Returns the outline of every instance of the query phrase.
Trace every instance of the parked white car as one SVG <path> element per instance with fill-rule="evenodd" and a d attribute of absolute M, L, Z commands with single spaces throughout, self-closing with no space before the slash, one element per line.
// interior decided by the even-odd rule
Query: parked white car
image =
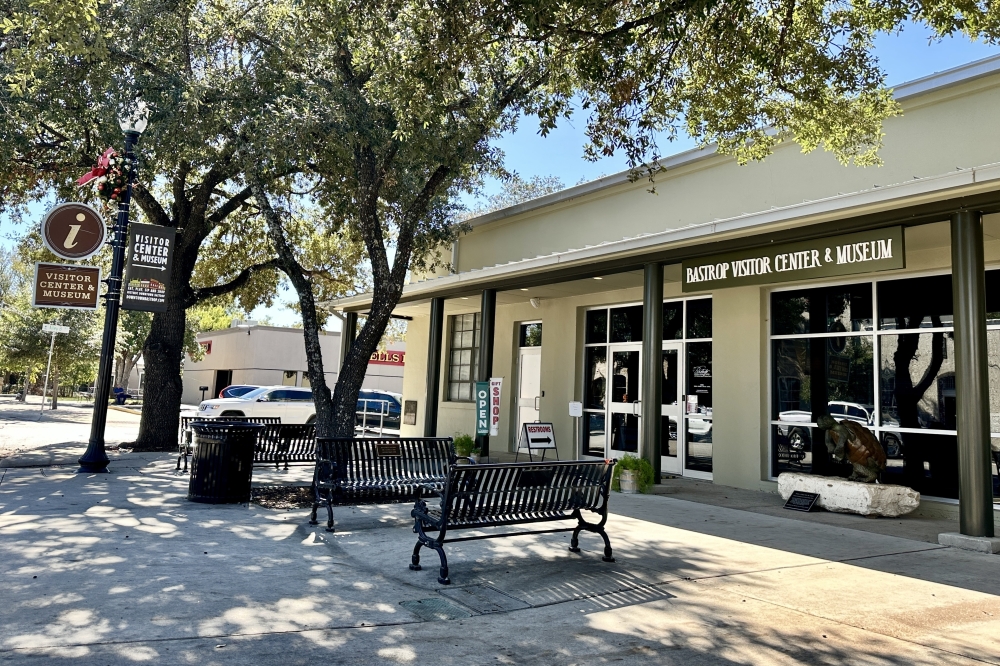
<path fill-rule="evenodd" d="M 286 386 L 268 386 L 258 388 L 236 398 L 224 398 L 205 400 L 199 404 L 197 417 L 208 419 L 225 416 L 268 417 L 281 417 L 281 424 L 303 424 L 315 422 L 315 406 L 313 402 L 311 389 Z"/>

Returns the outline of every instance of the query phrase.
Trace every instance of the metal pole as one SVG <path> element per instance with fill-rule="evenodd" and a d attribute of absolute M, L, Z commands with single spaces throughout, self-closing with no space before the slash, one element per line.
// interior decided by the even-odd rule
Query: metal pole
<path fill-rule="evenodd" d="M 653 484 L 659 484 L 661 473 L 661 448 L 662 426 L 661 414 L 663 371 L 663 353 L 662 349 L 663 331 L 662 303 L 663 299 L 663 266 L 658 263 L 648 263 L 644 268 L 643 328 L 641 398 L 641 454 L 653 467 Z"/>
<path fill-rule="evenodd" d="M 44 410 L 47 388 L 51 366 L 52 354 L 53 356 L 54 342 L 56 333 L 53 331 L 51 335 L 50 347 L 48 357 L 47 367 L 44 380 L 40 413 Z"/>
<path fill-rule="evenodd" d="M 496 289 L 486 289 L 482 291 L 481 302 L 480 325 L 480 340 L 477 381 L 488 382 L 491 378 L 493 371 L 493 364 L 495 329 L 496 297 Z M 484 461 L 488 463 L 489 453 L 489 435 L 476 435 L 476 444 Z"/>
<path fill-rule="evenodd" d="M 994 530 L 990 452 L 988 357 L 986 335 L 984 255 L 981 216 L 978 212 L 962 211 L 953 215 L 951 221 L 951 236 L 957 419 L 960 531 L 964 535 L 978 537 L 994 537 Z"/>
<path fill-rule="evenodd" d="M 435 437 L 437 432 L 438 401 L 440 385 L 441 363 L 441 352 L 443 336 L 444 316 L 444 298 L 432 298 L 431 305 L 428 338 L 426 400 L 424 416 L 424 437 Z"/>
<path fill-rule="evenodd" d="M 105 432 L 116 336 L 120 305 L 121 286 L 123 278 L 129 219 L 129 209 L 133 184 L 135 180 L 136 164 L 134 149 L 139 137 L 139 132 L 126 131 L 125 136 L 125 158 L 130 168 L 128 184 L 119 204 L 112 242 L 113 251 L 111 272 L 107 280 L 108 290 L 105 296 L 105 318 L 99 366 L 95 389 L 92 425 L 88 449 L 79 460 L 81 473 L 106 473 L 109 460 L 105 450 Z"/>

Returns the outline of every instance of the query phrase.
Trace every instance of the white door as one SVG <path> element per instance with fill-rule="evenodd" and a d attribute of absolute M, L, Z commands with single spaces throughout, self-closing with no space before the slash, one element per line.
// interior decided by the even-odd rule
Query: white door
<path fill-rule="evenodd" d="M 682 465 L 679 443 L 682 434 L 681 429 L 683 425 L 681 382 L 682 378 L 681 360 L 683 355 L 681 343 L 664 343 L 663 348 L 662 373 L 662 394 L 661 417 L 662 422 L 661 445 L 661 470 L 667 473 L 682 474 Z"/>
<path fill-rule="evenodd" d="M 540 373 L 541 347 L 520 347 L 518 363 L 517 412 L 517 428 L 513 434 L 515 450 L 523 424 L 538 421 L 541 395 L 540 383 Z"/>
<path fill-rule="evenodd" d="M 611 360 L 607 402 L 609 409 L 607 429 L 609 433 L 607 454 L 609 458 L 618 458 L 627 453 L 638 455 L 639 450 L 641 407 L 640 397 L 641 377 L 641 345 L 615 345 L 610 347 Z"/>

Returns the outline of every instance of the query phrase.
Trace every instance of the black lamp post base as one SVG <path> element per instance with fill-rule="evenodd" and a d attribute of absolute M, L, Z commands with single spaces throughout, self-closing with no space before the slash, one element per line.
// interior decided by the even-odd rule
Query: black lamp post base
<path fill-rule="evenodd" d="M 89 443 L 88 449 L 78 461 L 80 466 L 76 473 L 108 473 L 107 467 L 110 461 L 106 453 L 103 441 L 97 442 L 92 439 Z"/>

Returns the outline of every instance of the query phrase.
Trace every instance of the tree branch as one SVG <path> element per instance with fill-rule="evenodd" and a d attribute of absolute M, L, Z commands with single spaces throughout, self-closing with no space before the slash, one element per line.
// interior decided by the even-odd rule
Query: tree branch
<path fill-rule="evenodd" d="M 204 300 L 230 293 L 243 286 L 257 273 L 269 269 L 278 268 L 278 261 L 275 257 L 268 261 L 250 266 L 243 270 L 238 276 L 228 283 L 208 287 L 192 289 L 191 295 L 187 300 L 184 307 L 190 307 Z"/>
<path fill-rule="evenodd" d="M 133 187 L 132 194 L 139 206 L 150 221 L 154 224 L 167 227 L 174 227 L 175 224 L 161 205 L 149 191 L 142 184 L 136 183 Z"/>

